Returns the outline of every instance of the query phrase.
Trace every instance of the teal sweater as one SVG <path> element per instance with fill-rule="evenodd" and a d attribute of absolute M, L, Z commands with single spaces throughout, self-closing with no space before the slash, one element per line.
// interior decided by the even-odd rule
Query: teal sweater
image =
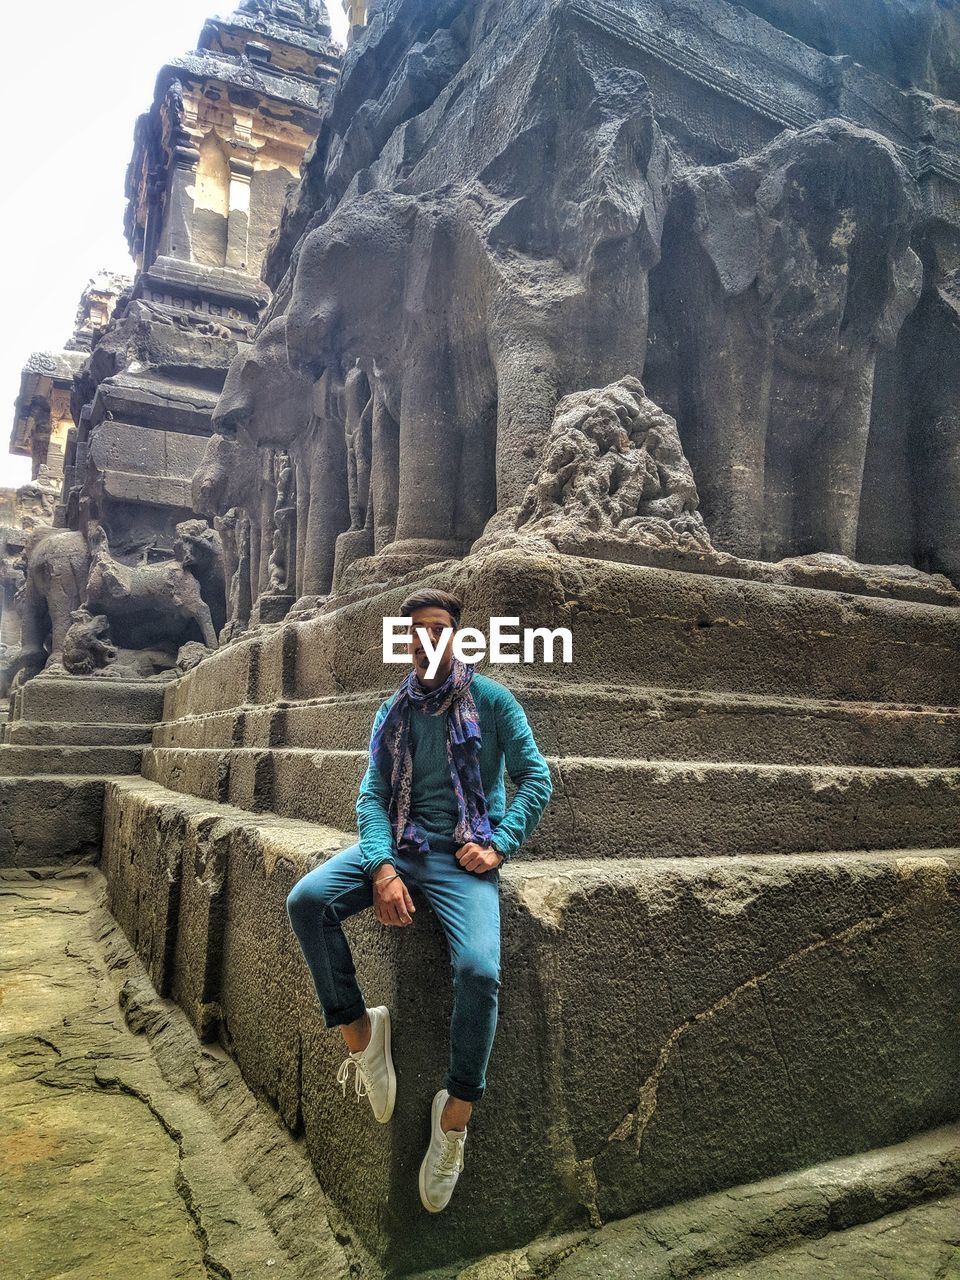
<path fill-rule="evenodd" d="M 552 794 L 549 766 L 537 747 L 525 713 L 512 692 L 492 679 L 477 673 L 470 686 L 478 711 L 481 731 L 480 769 L 492 831 L 492 846 L 508 860 L 534 830 Z M 450 846 L 458 815 L 446 750 L 446 716 L 411 715 L 411 737 L 414 762 L 410 814 L 429 838 L 437 836 L 436 847 Z M 370 759 L 358 793 L 357 810 L 362 864 L 368 875 L 396 855 L 396 845 L 388 813 L 390 786 Z M 383 702 L 374 718 L 371 740 L 391 705 L 392 697 Z M 504 776 L 505 767 L 517 789 L 507 809 Z"/>

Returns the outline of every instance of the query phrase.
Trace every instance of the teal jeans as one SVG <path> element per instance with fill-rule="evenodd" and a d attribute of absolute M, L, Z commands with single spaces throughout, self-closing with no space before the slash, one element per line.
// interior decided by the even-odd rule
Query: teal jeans
<path fill-rule="evenodd" d="M 407 886 L 420 889 L 442 924 L 448 945 L 453 976 L 454 1002 L 450 1031 L 450 1055 L 445 1087 L 452 1096 L 471 1103 L 480 1099 L 485 1089 L 487 1065 L 496 1029 L 500 972 L 499 868 L 480 874 L 464 870 L 455 859 L 456 842 L 432 837 L 430 854 L 395 855 L 394 864 Z M 287 913 L 311 973 L 327 1027 L 349 1024 L 362 1016 L 366 1007 L 356 976 L 351 951 L 340 922 L 373 905 L 372 883 L 361 867 L 359 843 L 340 852 L 299 880 L 287 897 Z"/>

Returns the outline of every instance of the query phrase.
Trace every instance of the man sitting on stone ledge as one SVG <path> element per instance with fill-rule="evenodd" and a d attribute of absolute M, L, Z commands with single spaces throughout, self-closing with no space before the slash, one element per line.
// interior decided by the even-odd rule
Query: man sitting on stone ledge
<path fill-rule="evenodd" d="M 345 1090 L 350 1066 L 354 1066 L 357 1097 L 367 1095 L 377 1121 L 387 1123 L 393 1114 L 396 1084 L 391 1052 L 391 1021 L 387 1007 L 366 1008 L 341 921 L 372 905 L 381 925 L 409 926 L 415 909 L 408 885 L 418 886 L 439 918 L 449 945 L 454 981 L 448 1074 L 432 1102 L 429 1144 L 419 1171 L 420 1196 L 426 1210 L 437 1213 L 447 1206 L 462 1168 L 467 1123 L 483 1091 L 496 1026 L 500 969 L 499 868 L 534 830 L 553 791 L 548 766 L 537 747 L 523 709 L 509 690 L 452 655 L 453 636 L 460 620 L 461 602 L 442 590 L 424 590 L 407 597 L 400 609 L 413 625 L 406 644 L 414 666 L 395 694 L 381 705 L 374 720 L 368 766 L 357 800 L 360 840 L 302 878 L 287 898 L 287 910 L 316 986 L 327 1027 L 339 1026 L 349 1052 L 337 1077 Z M 436 648 L 446 627 L 451 629 L 434 677 L 428 677 L 429 658 L 416 630 L 424 628 Z M 504 765 L 518 789 L 508 809 L 505 802 Z"/>

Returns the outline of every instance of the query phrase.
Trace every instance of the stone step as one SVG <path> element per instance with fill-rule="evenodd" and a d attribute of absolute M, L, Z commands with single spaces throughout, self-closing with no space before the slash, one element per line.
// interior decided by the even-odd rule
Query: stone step
<path fill-rule="evenodd" d="M 569 627 L 573 637 L 573 665 L 492 668 L 493 673 L 523 673 L 567 687 L 572 679 L 592 683 L 833 699 L 955 706 L 960 702 L 960 609 L 826 591 L 735 580 L 570 557 L 554 559 L 501 551 L 425 577 L 421 584 L 459 590 L 465 602 L 463 624 L 487 630 L 490 616 L 519 617 L 521 627 Z M 382 665 L 382 617 L 396 614 L 408 587 L 398 587 L 307 621 L 286 623 L 265 637 L 252 638 L 212 654 L 167 690 L 166 720 L 290 698 L 312 698 L 381 688 L 398 670 Z"/>
<path fill-rule="evenodd" d="M 794 852 L 799 850 L 886 848 L 951 843 L 960 827 L 960 770 L 625 760 L 597 757 L 566 757 L 550 760 L 555 789 L 547 813 L 523 850 L 525 858 L 702 856 L 712 854 Z M 281 748 L 185 749 L 155 747 L 144 751 L 143 776 L 171 789 L 255 811 L 271 811 L 285 817 L 326 822 L 348 830 L 354 821 L 357 789 L 368 759 L 364 751 Z"/>
<path fill-rule="evenodd" d="M 45 776 L 0 776 L 0 867 L 40 867 L 79 861 L 96 861 L 101 845 L 104 781 L 102 777 L 60 775 Z M 10 748 L 3 747 L 0 755 Z"/>
<path fill-rule="evenodd" d="M 14 718 L 27 720 L 97 724 L 153 724 L 162 717 L 165 686 L 161 683 L 124 681 L 92 677 L 55 677 L 42 675 L 27 682 L 14 695 Z"/>
<path fill-rule="evenodd" d="M 9 724 L 7 741 L 14 746 L 73 746 L 77 747 L 136 746 L 149 745 L 152 729 L 149 724 L 130 724 L 49 722 L 18 720 Z"/>
<path fill-rule="evenodd" d="M 17 777 L 27 775 L 88 775 L 102 777 L 140 773 L 142 748 L 114 746 L 32 746 L 5 744 L 0 749 L 0 777 Z"/>
<path fill-rule="evenodd" d="M 521 1245 L 542 1232 L 582 1227 L 900 1141 L 954 1115 L 960 1078 L 955 991 L 960 990 L 960 851 L 954 848 L 699 857 L 511 862 L 501 876 L 503 967 L 499 1024 L 481 1122 L 471 1139 L 462 1195 L 423 1232 L 398 1229 L 419 1216 L 416 1180 L 430 1098 L 444 1077 L 451 998 L 445 948 L 436 920 L 422 902 L 408 929 L 383 929 L 368 911 L 347 925 L 364 996 L 392 1008 L 399 1095 L 392 1123 L 378 1130 L 365 1107 L 345 1106 L 334 1077 L 345 1053 L 339 1037 L 325 1026 L 284 907 L 295 882 L 347 838 L 304 822 L 254 815 L 234 807 L 183 796 L 140 778 L 108 781 L 103 861 L 112 909 L 146 961 L 161 995 L 172 995 L 233 1054 L 247 1080 L 304 1138 L 322 1186 L 393 1275 Z M 475 1190 L 488 1187 L 511 1213 L 478 1213 Z"/>
<path fill-rule="evenodd" d="M 945 767 L 960 765 L 960 710 L 873 703 L 852 703 L 641 688 L 613 689 L 608 686 L 574 684 L 570 687 L 512 686 L 527 713 L 539 745 L 545 753 L 611 756 L 632 758 L 890 766 Z M 366 749 L 375 710 L 392 689 L 308 702 L 236 709 L 164 722 L 154 728 L 153 743 L 157 747 L 211 748 L 284 746 L 314 749 Z"/>
<path fill-rule="evenodd" d="M 950 1257 L 960 1203 L 960 1124 L 947 1124 L 886 1147 L 857 1154 L 607 1223 L 597 1231 L 540 1242 L 538 1264 L 552 1280 L 595 1280 L 598 1276 L 635 1280 L 678 1280 L 697 1277 L 762 1280 L 852 1278 L 896 1273 L 891 1246 L 906 1263 L 905 1275 L 936 1276 L 941 1258 Z M 930 1215 L 942 1221 L 943 1234 L 928 1237 L 922 1227 Z M 892 1267 L 877 1271 L 879 1256 Z M 926 1258 L 917 1255 L 919 1244 L 926 1244 Z M 864 1234 L 873 1238 L 854 1244 Z"/>

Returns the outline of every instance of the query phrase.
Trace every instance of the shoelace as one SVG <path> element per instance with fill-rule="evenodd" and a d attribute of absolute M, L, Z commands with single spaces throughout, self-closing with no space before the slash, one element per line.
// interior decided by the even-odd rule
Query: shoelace
<path fill-rule="evenodd" d="M 444 1140 L 444 1147 L 437 1161 L 436 1170 L 439 1175 L 448 1175 L 456 1170 L 461 1171 L 464 1166 L 463 1154 L 464 1140 L 446 1134 Z"/>
<path fill-rule="evenodd" d="M 341 1085 L 343 1097 L 346 1097 L 350 1066 L 356 1068 L 354 1076 L 356 1099 L 358 1103 L 369 1093 L 369 1081 L 362 1065 L 357 1057 L 350 1054 L 341 1064 L 337 1074 L 336 1081 Z"/>

